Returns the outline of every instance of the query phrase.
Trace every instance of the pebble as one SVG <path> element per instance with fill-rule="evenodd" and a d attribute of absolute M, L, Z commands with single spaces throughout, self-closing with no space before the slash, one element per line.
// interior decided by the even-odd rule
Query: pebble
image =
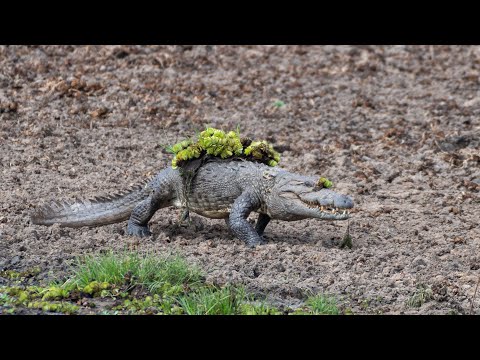
<path fill-rule="evenodd" d="M 304 153 L 304 163 L 305 165 L 309 165 L 313 166 L 317 164 L 317 157 L 314 155 L 310 153 L 306 153 L 305 155 Z"/>
<path fill-rule="evenodd" d="M 420 256 L 416 257 L 412 262 L 412 264 L 414 267 L 421 266 L 426 266 L 427 264 L 427 262 L 421 257 Z"/>
<path fill-rule="evenodd" d="M 391 277 L 391 281 L 392 280 L 396 282 L 401 280 L 402 278 L 403 280 L 404 275 L 401 273 L 397 273 L 395 274 Z"/>

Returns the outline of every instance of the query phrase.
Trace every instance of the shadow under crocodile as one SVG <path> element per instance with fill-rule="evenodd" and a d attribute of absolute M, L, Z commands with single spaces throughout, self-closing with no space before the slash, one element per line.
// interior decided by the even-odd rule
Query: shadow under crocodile
<path fill-rule="evenodd" d="M 180 224 L 170 220 L 166 223 L 158 222 L 153 221 L 150 225 L 154 241 L 164 238 L 167 243 L 178 241 L 180 239 L 186 240 L 192 244 L 197 244 L 208 240 L 221 243 L 235 243 L 242 244 L 242 242 L 234 237 L 229 230 L 223 220 L 207 219 L 194 215 L 190 215 L 190 221 L 186 221 Z M 321 228 L 316 231 L 304 231 L 293 228 L 280 221 L 272 221 L 267 228 L 263 237 L 267 244 L 280 243 L 291 245 L 307 244 L 316 245 L 320 245 L 326 248 L 338 248 L 346 231 L 341 227 L 334 233 L 330 230 Z M 250 217 L 249 222 L 253 225 L 256 219 Z"/>

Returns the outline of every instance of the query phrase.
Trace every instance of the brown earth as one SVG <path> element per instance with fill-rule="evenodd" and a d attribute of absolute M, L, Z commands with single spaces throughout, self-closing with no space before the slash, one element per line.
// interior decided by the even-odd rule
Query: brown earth
<path fill-rule="evenodd" d="M 298 306 L 309 291 L 335 295 L 343 308 L 350 308 L 354 313 L 419 314 L 470 313 L 472 298 L 475 312 L 480 314 L 480 294 L 473 300 L 480 269 L 479 191 L 480 187 L 480 47 L 454 46 L 247 46 L 55 46 L 35 47 L 1 46 L 0 57 L 0 269 L 21 270 L 39 266 L 42 271 L 37 280 L 60 279 L 67 274 L 71 260 L 78 255 L 114 249 L 135 248 L 141 251 L 178 251 L 207 271 L 208 282 L 245 284 L 248 289 L 278 305 Z M 323 222 L 315 219 L 288 223 L 274 220 L 266 229 L 268 244 L 252 250 L 230 236 L 222 221 L 193 216 L 193 226 L 176 228 L 179 209 L 161 209 L 151 221 L 153 237 L 139 240 L 124 235 L 125 223 L 95 228 L 72 229 L 31 225 L 28 214 L 34 206 L 48 200 L 105 194 L 133 185 L 169 165 L 171 157 L 162 148 L 208 125 L 229 129 L 239 126 L 243 135 L 270 140 L 282 153 L 281 166 L 292 171 L 326 176 L 333 181 L 336 190 L 353 195 L 357 209 L 349 223 L 354 248 L 342 250 L 339 246 L 347 228 L 347 222 Z M 432 289 L 433 298 L 418 308 L 405 304 L 421 284 Z M 274 106 L 279 99 L 285 106 Z"/>

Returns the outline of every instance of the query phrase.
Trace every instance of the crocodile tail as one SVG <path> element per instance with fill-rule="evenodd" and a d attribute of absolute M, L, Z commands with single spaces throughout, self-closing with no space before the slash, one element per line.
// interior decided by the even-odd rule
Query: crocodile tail
<path fill-rule="evenodd" d="M 146 187 L 148 181 L 143 184 L 138 185 L 127 190 L 112 195 L 94 198 L 85 200 L 76 198 L 73 202 L 65 201 L 60 202 L 54 201 L 36 208 L 30 215 L 33 224 L 46 225 L 60 224 L 60 226 L 69 227 L 97 226 L 121 222 L 128 219 L 132 211 L 137 204 L 148 196 L 149 192 Z"/>

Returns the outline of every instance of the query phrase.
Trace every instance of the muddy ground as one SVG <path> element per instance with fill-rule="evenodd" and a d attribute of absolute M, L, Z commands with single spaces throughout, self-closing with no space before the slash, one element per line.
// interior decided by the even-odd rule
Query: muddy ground
<path fill-rule="evenodd" d="M 73 257 L 113 249 L 135 248 L 141 251 L 178 251 L 207 271 L 208 282 L 244 284 L 251 292 L 263 296 L 276 305 L 298 306 L 309 291 L 335 295 L 344 309 L 349 308 L 356 314 L 469 314 L 473 299 L 473 311 L 480 314 L 480 294 L 472 299 L 480 273 L 479 191 L 480 187 L 480 47 L 454 46 L 197 46 L 53 46 L 37 47 L 1 46 L 0 59 L 0 269 L 22 270 L 40 266 L 39 282 L 66 276 Z M 208 125 L 231 130 L 239 124 L 242 134 L 271 141 L 282 153 L 281 166 L 291 171 L 326 176 L 334 182 L 335 189 L 353 196 L 357 208 L 350 221 L 353 249 L 339 248 L 348 222 L 323 222 L 315 219 L 288 223 L 274 220 L 266 229 L 268 244 L 252 250 L 229 235 L 223 221 L 193 215 L 193 225 L 178 229 L 175 225 L 180 210 L 172 208 L 159 210 L 150 223 L 154 236 L 139 240 L 124 235 L 125 223 L 95 228 L 72 229 L 31 225 L 28 214 L 34 206 L 48 200 L 104 195 L 137 183 L 170 164 L 170 155 L 162 148 Z M 419 286 L 431 287 L 433 297 L 418 308 L 406 305 Z"/>

